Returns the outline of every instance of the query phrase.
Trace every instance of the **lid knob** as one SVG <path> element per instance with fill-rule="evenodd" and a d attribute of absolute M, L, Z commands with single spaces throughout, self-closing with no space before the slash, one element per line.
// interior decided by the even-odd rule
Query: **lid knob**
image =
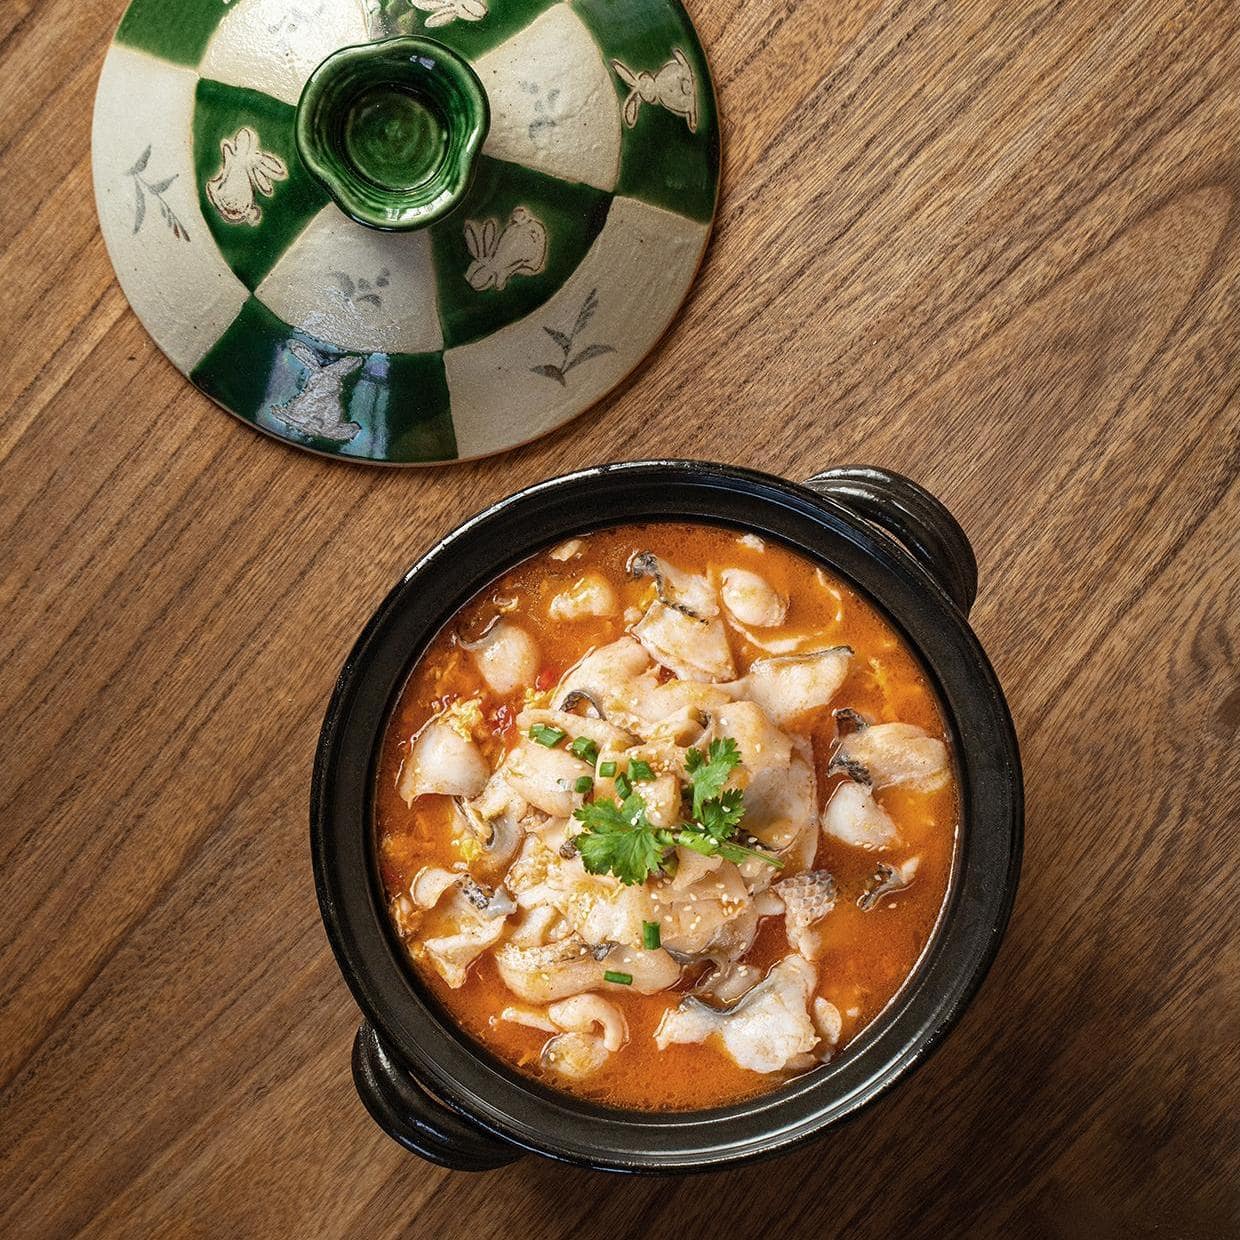
<path fill-rule="evenodd" d="M 304 164 L 343 211 L 360 224 L 385 231 L 404 231 L 425 227 L 442 218 L 462 200 L 472 180 L 475 161 L 488 132 L 490 116 L 486 95 L 474 70 L 455 52 L 432 39 L 404 36 L 342 49 L 325 59 L 307 80 L 298 104 L 295 129 L 297 146 Z"/>

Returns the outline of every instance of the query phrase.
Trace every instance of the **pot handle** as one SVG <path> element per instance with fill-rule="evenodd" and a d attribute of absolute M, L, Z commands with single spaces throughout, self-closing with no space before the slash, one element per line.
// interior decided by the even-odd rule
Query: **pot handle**
<path fill-rule="evenodd" d="M 396 1062 L 368 1022 L 361 1023 L 353 1048 L 352 1071 L 358 1094 L 373 1120 L 390 1136 L 408 1150 L 437 1165 L 459 1171 L 487 1171 L 512 1163 L 524 1155 L 519 1148 L 488 1134 L 437 1100 L 423 1088 Z"/>
<path fill-rule="evenodd" d="M 966 616 L 976 598 L 978 578 L 976 558 L 963 528 L 944 504 L 930 492 L 903 475 L 872 466 L 844 466 L 817 473 L 804 484 L 821 495 L 837 501 L 899 541 L 934 578 Z"/>

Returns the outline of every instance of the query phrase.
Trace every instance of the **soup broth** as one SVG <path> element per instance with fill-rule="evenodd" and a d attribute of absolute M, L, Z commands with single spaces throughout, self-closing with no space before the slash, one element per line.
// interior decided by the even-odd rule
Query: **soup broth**
<path fill-rule="evenodd" d="M 378 858 L 393 925 L 420 979 L 466 1032 L 518 1071 L 607 1105 L 652 1110 L 694 1109 L 740 1101 L 835 1057 L 888 1003 L 913 969 L 932 932 L 947 892 L 958 825 L 958 797 L 949 737 L 927 678 L 903 640 L 869 602 L 817 564 L 774 542 L 708 524 L 654 523 L 613 528 L 574 539 L 521 563 L 474 598 L 435 638 L 412 671 L 387 726 L 376 795 Z"/>

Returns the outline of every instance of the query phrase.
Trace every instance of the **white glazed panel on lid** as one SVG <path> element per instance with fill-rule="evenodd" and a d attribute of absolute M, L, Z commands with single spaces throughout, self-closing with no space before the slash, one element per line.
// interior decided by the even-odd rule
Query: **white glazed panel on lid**
<path fill-rule="evenodd" d="M 614 189 L 619 173 L 621 141 L 620 109 L 610 71 L 589 31 L 567 4 L 559 4 L 535 19 L 526 29 L 479 59 L 474 67 L 488 95 L 492 115 L 490 132 L 484 150 L 487 154 L 608 191 Z"/>
<path fill-rule="evenodd" d="M 201 75 L 231 85 L 260 91 L 295 106 L 307 78 L 326 57 L 339 48 L 370 41 L 370 23 L 362 0 L 234 0 L 207 47 L 199 68 Z"/>
<path fill-rule="evenodd" d="M 345 216 L 334 204 L 329 204 L 311 221 L 256 290 L 257 297 L 289 325 L 345 350 L 418 353 L 439 351 L 443 338 L 433 303 L 428 305 L 427 289 L 433 287 L 434 277 L 429 234 L 424 231 L 408 233 L 384 233 L 363 227 Z"/>
<path fill-rule="evenodd" d="M 115 44 L 105 60 L 95 104 L 92 168 L 101 227 L 112 263 L 128 300 L 162 349 L 180 370 L 195 366 L 237 314 L 249 294 L 213 244 L 199 208 L 191 146 L 186 138 L 191 128 L 197 77 L 193 72 Z"/>

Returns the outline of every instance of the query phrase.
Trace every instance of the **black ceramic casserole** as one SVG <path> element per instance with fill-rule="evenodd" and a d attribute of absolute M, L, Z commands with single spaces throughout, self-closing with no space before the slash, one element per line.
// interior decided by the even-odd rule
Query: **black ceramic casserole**
<path fill-rule="evenodd" d="M 343 667 L 322 726 L 312 789 L 311 838 L 317 891 L 324 922 L 340 967 L 365 1017 L 354 1045 L 353 1073 L 361 1098 L 377 1123 L 403 1146 L 443 1166 L 477 1171 L 498 1166 L 531 1152 L 596 1168 L 633 1172 L 711 1170 L 789 1148 L 852 1116 L 923 1062 L 961 1015 L 994 957 L 1016 893 L 1022 839 L 1022 784 L 1016 738 L 1000 686 L 966 618 L 976 592 L 976 560 L 960 526 L 937 498 L 901 476 L 864 466 L 830 470 L 798 485 L 761 473 L 691 460 L 612 464 L 550 480 L 503 500 L 461 525 L 415 564 L 374 614 Z M 955 746 L 962 821 L 947 903 L 918 966 L 888 1007 L 835 1060 L 761 1096 L 731 1106 L 693 1112 L 643 1113 L 602 1107 L 519 1075 L 467 1037 L 421 986 L 390 927 L 378 873 L 372 812 L 378 758 L 388 715 L 411 668 L 430 640 L 475 593 L 518 562 L 572 535 L 611 525 L 662 520 L 697 520 L 743 529 L 781 542 L 849 580 L 882 609 L 917 653 L 935 688 Z"/>

